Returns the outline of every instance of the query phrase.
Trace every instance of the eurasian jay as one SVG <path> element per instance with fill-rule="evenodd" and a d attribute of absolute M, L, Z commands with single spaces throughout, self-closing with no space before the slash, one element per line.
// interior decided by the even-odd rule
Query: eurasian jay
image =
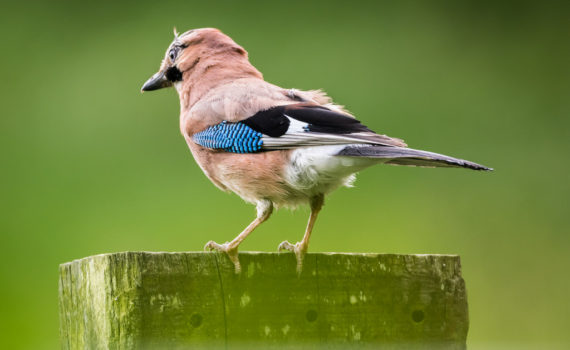
<path fill-rule="evenodd" d="M 180 97 L 180 129 L 196 161 L 208 178 L 221 190 L 234 192 L 244 200 L 256 205 L 257 217 L 233 241 L 220 244 L 210 240 L 204 248 L 227 253 L 239 273 L 238 245 L 258 226 L 269 218 L 274 207 L 293 207 L 309 203 L 311 211 L 303 239 L 295 245 L 285 241 L 278 245 L 278 251 L 289 250 L 296 254 L 297 268 L 300 272 L 316 218 L 323 205 L 325 195 L 342 186 L 350 186 L 355 179 L 355 173 L 372 165 L 383 164 L 429 167 L 459 167 L 477 170 L 493 170 L 479 164 L 435 153 L 408 148 L 402 140 L 375 133 L 364 125 L 320 90 L 303 91 L 282 88 L 264 81 L 262 74 L 249 62 L 247 52 L 229 37 L 216 29 L 206 28 L 187 31 L 181 35 L 177 34 L 167 50 L 158 72 L 144 83 L 141 91 L 148 91 L 174 86 Z"/>

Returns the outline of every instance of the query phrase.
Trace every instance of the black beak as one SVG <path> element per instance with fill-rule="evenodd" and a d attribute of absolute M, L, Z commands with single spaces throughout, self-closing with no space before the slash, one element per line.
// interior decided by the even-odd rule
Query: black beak
<path fill-rule="evenodd" d="M 166 78 L 165 73 L 161 71 L 159 71 L 144 83 L 141 89 L 142 92 L 156 90 L 172 86 L 172 82 Z"/>

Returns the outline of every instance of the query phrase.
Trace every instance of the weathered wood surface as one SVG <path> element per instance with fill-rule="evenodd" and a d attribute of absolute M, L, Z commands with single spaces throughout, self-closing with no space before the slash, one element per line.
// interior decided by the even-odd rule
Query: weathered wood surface
<path fill-rule="evenodd" d="M 303 272 L 298 276 L 294 256 L 289 253 L 240 253 L 243 272 L 236 276 L 232 263 L 223 254 L 205 252 L 171 253 L 128 252 L 93 256 L 60 265 L 59 288 L 60 318 L 60 335 L 63 349 L 104 349 L 287 348 L 379 348 L 464 349 L 468 327 L 467 298 L 458 255 L 413 255 L 317 253 L 306 255 Z"/>

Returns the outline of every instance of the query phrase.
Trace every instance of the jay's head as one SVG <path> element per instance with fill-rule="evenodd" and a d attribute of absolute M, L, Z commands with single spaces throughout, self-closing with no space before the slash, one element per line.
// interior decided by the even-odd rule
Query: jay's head
<path fill-rule="evenodd" d="M 227 67 L 233 65 L 238 69 L 248 65 L 250 66 L 246 51 L 229 37 L 216 28 L 201 28 L 187 31 L 181 35 L 174 31 L 175 38 L 166 51 L 158 72 L 145 82 L 140 91 L 150 91 L 173 86 L 180 86 L 182 82 L 193 79 L 217 66 Z"/>

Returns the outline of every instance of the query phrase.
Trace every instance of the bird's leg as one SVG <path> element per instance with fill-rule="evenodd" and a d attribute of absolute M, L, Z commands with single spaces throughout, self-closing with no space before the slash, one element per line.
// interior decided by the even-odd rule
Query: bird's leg
<path fill-rule="evenodd" d="M 213 241 L 210 241 L 205 245 L 204 250 L 215 250 L 221 252 L 225 252 L 234 264 L 236 273 L 241 272 L 241 267 L 238 256 L 238 247 L 241 243 L 255 228 L 268 219 L 272 212 L 273 208 L 272 202 L 268 200 L 264 200 L 257 203 L 257 218 L 251 223 L 234 239 L 230 242 L 227 242 L 223 244 L 219 244 Z"/>
<path fill-rule="evenodd" d="M 286 241 L 282 242 L 278 247 L 278 251 L 288 250 L 294 253 L 296 257 L 297 263 L 297 272 L 300 273 L 302 269 L 304 255 L 305 255 L 308 249 L 309 241 L 315 222 L 324 202 L 324 195 L 320 193 L 320 195 L 313 197 L 310 204 L 311 208 L 311 212 L 309 220 L 302 241 L 298 242 L 294 245 Z"/>

